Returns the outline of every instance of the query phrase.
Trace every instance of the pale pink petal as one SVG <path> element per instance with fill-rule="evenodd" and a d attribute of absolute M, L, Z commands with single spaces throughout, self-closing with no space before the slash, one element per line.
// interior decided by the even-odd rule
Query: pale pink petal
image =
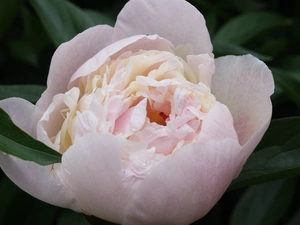
<path fill-rule="evenodd" d="M 213 107 L 208 113 L 205 117 L 205 118 L 202 122 L 201 130 L 199 136 L 199 140 L 203 141 L 216 140 L 223 140 L 229 138 L 234 139 L 238 141 L 238 137 L 233 125 L 233 119 L 227 107 L 224 105 L 218 102 L 216 102 Z"/>
<path fill-rule="evenodd" d="M 157 36 L 158 35 L 148 35 L 150 36 L 142 35 L 137 35 L 124 39 L 120 40 L 116 42 L 112 45 L 108 46 L 98 53 L 92 58 L 87 61 L 75 72 L 70 81 L 69 88 L 73 87 L 77 85 L 76 80 L 77 78 L 88 75 L 98 69 L 108 58 L 112 59 L 116 59 L 124 53 L 129 52 L 127 51 L 137 52 L 140 50 L 161 50 L 159 49 L 166 46 L 172 48 L 174 46 L 167 40 Z"/>
<path fill-rule="evenodd" d="M 52 59 L 48 76 L 47 89 L 43 94 L 37 105 L 43 113 L 52 101 L 53 96 L 59 93 L 63 93 L 67 91 L 67 87 L 71 77 L 76 70 L 87 60 L 93 56 L 102 49 L 111 43 L 113 31 L 113 28 L 105 25 L 100 25 L 88 29 L 74 37 L 73 39 L 68 42 L 64 43 L 58 47 L 52 58 Z"/>
<path fill-rule="evenodd" d="M 121 170 L 121 149 L 122 147 L 118 142 L 117 138 L 109 134 L 88 134 L 76 142 L 64 153 L 62 161 L 62 166 L 56 168 L 56 172 L 64 184 L 65 187 L 71 192 L 73 197 L 78 201 L 80 206 L 83 211 L 109 221 L 117 223 L 121 223 L 128 203 L 132 193 L 127 188 L 123 186 L 122 179 L 124 175 Z"/>
<path fill-rule="evenodd" d="M 0 108 L 1 108 L 7 113 L 8 113 L 14 123 L 20 128 L 27 133 L 33 137 L 36 137 L 36 124 L 34 124 L 33 115 L 34 112 L 36 107 L 31 103 L 23 99 L 19 98 L 9 98 L 0 101 Z"/>
<path fill-rule="evenodd" d="M 224 193 L 236 173 L 241 167 L 239 158 L 240 146 L 236 140 L 230 139 L 220 141 L 194 142 L 177 150 L 155 169 L 140 185 L 127 211 L 123 225 L 151 225 L 155 224 L 174 225 L 186 225 L 191 223 L 204 216 L 216 203 Z"/>
<path fill-rule="evenodd" d="M 141 129 L 145 123 L 147 111 L 146 112 L 147 103 L 147 99 L 145 98 L 135 106 L 134 106 L 130 108 L 116 120 L 114 134 L 118 134 L 121 133 L 126 136 L 129 133 L 131 136 L 132 132 L 135 132 Z"/>
<path fill-rule="evenodd" d="M 113 38 L 114 41 L 135 35 L 144 34 L 156 34 L 171 41 L 176 46 L 180 44 L 191 44 L 194 49 L 194 54 L 207 53 L 212 53 L 212 47 L 208 31 L 207 30 L 203 16 L 194 6 L 184 0 L 131 0 L 124 6 L 117 19 L 115 27 L 115 32 Z"/>
<path fill-rule="evenodd" d="M 198 83 L 199 82 L 201 82 L 205 84 L 206 86 L 211 87 L 211 83 L 212 75 L 214 74 L 215 70 L 214 58 L 208 54 L 201 54 L 199 55 L 188 55 L 187 58 L 187 62 L 197 76 Z"/>
<path fill-rule="evenodd" d="M 212 93 L 216 96 L 217 100 L 226 105 L 229 109 L 233 117 L 234 122 L 234 126 L 237 132 L 239 139 L 239 143 L 243 145 L 258 131 L 264 128 L 268 125 L 271 118 L 272 108 L 270 97 L 274 90 L 274 82 L 271 72 L 263 62 L 250 55 L 244 56 L 227 56 L 216 59 L 216 72 L 213 76 L 212 83 Z M 256 146 L 260 140 L 262 136 L 255 138 L 255 139 L 251 145 Z M 253 147 L 247 150 L 252 151 Z"/>
<path fill-rule="evenodd" d="M 35 163 L 29 161 L 25 161 L 20 159 L 13 156 L 7 155 L 3 153 L 0 153 L 0 162 L 1 168 L 4 172 L 16 185 L 29 194 L 40 200 L 48 203 L 54 205 L 61 207 L 69 208 L 79 212 L 81 211 L 75 199 L 72 199 L 67 191 L 56 177 L 54 173 L 51 173 L 51 169 L 52 165 L 48 166 L 41 166 Z"/>
<path fill-rule="evenodd" d="M 51 166 L 41 166 L 32 162 L 22 160 L 12 156 L 0 152 L 0 166 L 3 171 L 14 183 L 26 192 L 35 197 L 41 200 L 57 206 L 71 208 L 79 212 L 79 209 L 75 201 L 70 198 L 61 184 L 51 172 Z M 0 101 L 0 107 L 6 111 L 11 117 L 14 123 L 23 130 L 32 136 L 35 137 L 36 124 L 33 124 L 33 120 L 32 118 L 35 106 L 25 100 L 17 98 L 11 98 Z"/>

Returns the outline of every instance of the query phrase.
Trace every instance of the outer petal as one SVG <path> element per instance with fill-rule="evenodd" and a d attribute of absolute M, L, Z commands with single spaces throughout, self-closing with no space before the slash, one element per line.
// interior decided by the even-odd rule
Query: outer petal
<path fill-rule="evenodd" d="M 68 197 L 68 196 L 60 182 L 55 178 L 51 172 L 51 166 L 44 167 L 29 161 L 25 161 L 3 153 L 0 153 L 0 164 L 1 168 L 8 177 L 18 186 L 26 192 L 35 197 L 41 200 L 57 206 L 71 208 L 78 211 L 79 209 L 76 205 L 75 201 Z M 4 109 L 11 117 L 15 124 L 30 135 L 34 136 L 35 129 L 32 123 L 32 117 L 35 106 L 22 99 L 13 98 L 0 101 L 0 107 Z"/>
<path fill-rule="evenodd" d="M 136 35 L 116 42 L 113 44 L 105 48 L 83 64 L 74 74 L 71 79 L 69 86 L 70 87 L 76 86 L 76 79 L 80 77 L 88 75 L 98 69 L 108 58 L 112 59 L 116 59 L 123 53 L 128 51 L 137 52 L 142 49 L 143 50 L 159 50 L 165 47 L 173 48 L 174 46 L 167 40 L 156 35 Z"/>
<path fill-rule="evenodd" d="M 207 53 L 212 53 L 212 46 L 203 16 L 194 6 L 183 0 L 131 0 L 124 6 L 117 19 L 115 27 L 115 32 L 113 38 L 114 41 L 134 35 L 143 34 L 156 34 L 169 40 L 175 45 L 184 44 L 191 44 L 194 48 L 194 54 Z"/>
<path fill-rule="evenodd" d="M 47 86 L 47 90 L 43 94 L 37 105 L 41 109 L 42 113 L 50 105 L 53 96 L 59 93 L 63 93 L 67 91 L 67 87 L 71 77 L 76 70 L 86 61 L 93 56 L 99 51 L 111 43 L 113 31 L 113 28 L 105 25 L 100 25 L 88 29 L 74 37 L 73 39 L 68 42 L 64 43 L 58 47 L 52 58 L 48 77 Z"/>
<path fill-rule="evenodd" d="M 204 216 L 215 204 L 226 190 L 236 173 L 240 168 L 240 164 L 236 162 L 240 151 L 240 146 L 236 140 L 230 139 L 219 141 L 194 142 L 181 148 L 176 151 L 155 169 L 140 185 L 132 203 L 130 204 L 123 222 L 124 225 L 150 225 L 154 224 L 159 225 L 176 224 L 180 225 L 189 224 Z"/>
<path fill-rule="evenodd" d="M 238 135 L 240 144 L 243 145 L 252 137 L 256 137 L 251 139 L 251 147 L 246 148 L 250 151 L 246 154 L 251 154 L 251 153 L 262 137 L 263 133 L 261 129 L 265 130 L 268 126 L 272 112 L 272 107 L 270 97 L 274 90 L 274 83 L 272 75 L 270 71 L 265 64 L 256 58 L 250 55 L 236 57 L 234 56 L 227 56 L 216 59 L 216 72 L 213 77 L 212 82 L 212 93 L 216 96 L 217 100 L 225 104 L 229 108 L 234 120 L 234 126 Z M 255 134 L 260 131 L 260 136 Z"/>
<path fill-rule="evenodd" d="M 123 186 L 122 180 L 120 148 L 118 141 L 113 135 L 107 134 L 88 134 L 79 140 L 64 153 L 61 167 L 56 168 L 57 174 L 64 183 L 65 187 L 68 188 L 79 203 L 82 210 L 88 213 L 112 222 L 121 223 L 127 205 L 131 198 L 132 193 Z"/>
<path fill-rule="evenodd" d="M 17 126 L 30 135 L 34 137 L 35 137 L 35 133 L 36 129 L 32 121 L 33 121 L 33 113 L 35 109 L 35 105 L 34 105 L 27 101 L 23 99 L 19 98 L 7 98 L 9 99 L 1 100 L 0 103 L 0 108 L 2 108 L 5 112 L 9 114 L 12 120 Z"/>
<path fill-rule="evenodd" d="M 216 102 L 212 109 L 209 112 L 206 116 L 202 123 L 201 130 L 199 136 L 199 140 L 204 141 L 216 140 L 233 139 L 238 140 L 238 138 L 235 130 L 233 126 L 233 120 L 231 115 L 227 107 L 224 105 L 218 102 Z"/>

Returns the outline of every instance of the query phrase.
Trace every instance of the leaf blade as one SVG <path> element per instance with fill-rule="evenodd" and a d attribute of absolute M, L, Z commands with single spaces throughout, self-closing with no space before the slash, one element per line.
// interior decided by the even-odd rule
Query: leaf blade
<path fill-rule="evenodd" d="M 37 141 L 14 124 L 8 114 L 4 110 L 0 108 L 0 151 L 4 152 L 4 153 L 13 155 L 24 160 L 31 161 L 43 166 L 61 162 L 61 154 L 54 150 L 50 148 L 41 142 Z"/>
<path fill-rule="evenodd" d="M 300 174 L 300 125 L 300 117 L 296 117 L 292 118 L 273 120 L 268 130 L 262 140 L 262 144 L 258 148 L 264 147 L 256 151 L 249 157 L 240 174 L 231 184 L 229 190 L 231 190 L 242 187 L 274 180 L 297 175 Z M 273 136 L 274 143 L 271 145 L 269 141 L 271 136 L 280 133 L 280 130 L 288 128 L 294 130 L 286 132 L 281 132 L 282 137 L 275 141 Z M 293 122 L 296 126 L 290 126 Z"/>

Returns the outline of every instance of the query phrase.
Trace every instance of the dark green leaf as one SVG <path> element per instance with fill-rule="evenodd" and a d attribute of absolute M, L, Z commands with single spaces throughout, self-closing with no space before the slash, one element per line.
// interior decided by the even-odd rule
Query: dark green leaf
<path fill-rule="evenodd" d="M 300 77 L 300 56 L 298 55 L 294 56 L 284 57 L 285 58 L 281 59 L 279 64 L 280 68 L 281 68 L 287 71 L 294 72 L 298 74 L 298 77 Z"/>
<path fill-rule="evenodd" d="M 47 165 L 55 163 L 61 163 L 61 154 L 42 143 L 36 140 L 22 130 L 14 124 L 9 116 L 4 110 L 0 109 L 0 151 L 13 155 L 20 158 L 24 160 L 32 161 L 38 164 L 43 165 Z"/>
<path fill-rule="evenodd" d="M 291 117 L 289 118 L 288 118 L 273 120 L 263 138 L 255 150 L 256 151 L 270 147 L 277 146 L 281 146 L 288 142 L 291 138 L 300 134 L 300 117 Z"/>
<path fill-rule="evenodd" d="M 245 13 L 239 16 L 234 18 L 227 23 L 218 31 L 212 41 L 219 42 L 224 42 L 233 43 L 239 45 L 243 44 L 255 37 L 259 35 L 260 33 L 272 28 L 284 25 L 286 24 L 285 18 L 278 14 L 269 12 L 248 12 L 250 13 Z"/>
<path fill-rule="evenodd" d="M 95 25 L 100 24 L 106 24 L 112 26 L 114 26 L 115 23 L 113 19 L 112 19 L 108 16 L 104 14 L 97 11 L 88 9 L 89 10 L 84 10 L 84 11 L 92 20 Z"/>
<path fill-rule="evenodd" d="M 272 60 L 272 57 L 270 56 L 264 55 L 239 46 L 238 45 L 224 42 L 213 42 L 214 52 L 216 55 L 221 56 L 230 54 L 231 55 L 238 55 L 251 54 L 254 56 L 255 56 L 263 61 L 268 61 Z"/>
<path fill-rule="evenodd" d="M 300 107 L 300 70 L 298 73 L 294 72 L 286 71 L 279 69 L 275 68 L 271 68 L 272 71 L 274 76 L 274 79 L 277 85 L 279 85 L 286 93 L 290 98 L 292 100 Z"/>
<path fill-rule="evenodd" d="M 37 66 L 38 64 L 38 56 L 33 50 L 26 40 L 15 40 L 9 42 L 9 48 L 12 55 L 19 60 L 30 64 L 34 66 Z"/>
<path fill-rule="evenodd" d="M 19 97 L 27 100 L 33 103 L 37 102 L 43 92 L 46 88 L 44 86 L 36 85 L 0 85 L 0 99 L 3 99 L 11 97 Z"/>
<path fill-rule="evenodd" d="M 3 1 L 0 1 L 0 39 L 2 36 L 7 28 L 11 26 L 14 18 L 17 14 L 21 7 L 23 2 L 22 0 L 11 0 L 7 1 L 1 0 Z"/>
<path fill-rule="evenodd" d="M 38 54 L 51 44 L 51 41 L 46 31 L 38 17 L 35 15 L 30 11 L 28 9 L 24 8 L 22 11 L 22 20 L 24 25 L 25 35 L 24 39 L 26 40 L 27 44 L 32 50 L 36 55 Z"/>
<path fill-rule="evenodd" d="M 293 118 L 281 119 L 272 121 L 271 125 L 264 137 L 261 144 L 259 146 L 260 151 L 255 151 L 249 158 L 244 166 L 242 171 L 238 178 L 235 179 L 232 183 L 229 190 L 237 188 L 283 178 L 300 174 L 300 117 Z"/>
<path fill-rule="evenodd" d="M 289 180 L 281 180 L 269 183 L 262 184 L 249 187 L 243 196 L 237 204 L 235 208 L 231 218 L 230 225 L 271 225 L 276 225 L 289 206 L 293 197 L 295 189 L 295 179 Z"/>
<path fill-rule="evenodd" d="M 41 0 L 31 0 L 30 2 L 37 13 L 49 34 L 52 39 L 57 46 L 64 42 L 68 41 L 74 37 L 74 36 L 88 28 L 96 25 L 94 21 L 82 10 L 73 4 L 67 1 L 63 0 L 53 0 L 49 1 Z"/>

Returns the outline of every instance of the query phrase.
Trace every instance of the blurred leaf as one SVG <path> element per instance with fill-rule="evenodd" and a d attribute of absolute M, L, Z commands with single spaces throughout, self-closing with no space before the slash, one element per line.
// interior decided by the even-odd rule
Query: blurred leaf
<path fill-rule="evenodd" d="M 272 72 L 274 76 L 274 79 L 277 85 L 279 85 L 286 93 L 290 98 L 293 101 L 300 107 L 300 71 L 297 72 L 299 73 L 294 72 L 286 71 L 279 69 L 275 68 L 271 68 Z"/>
<path fill-rule="evenodd" d="M 41 0 L 30 0 L 33 7 L 39 16 L 41 20 L 53 41 L 57 46 L 64 42 L 68 41 L 74 37 L 74 36 L 88 28 L 96 25 L 92 18 L 82 10 L 80 8 L 69 2 L 64 0 L 53 0 L 49 1 Z"/>
<path fill-rule="evenodd" d="M 295 189 L 295 182 L 294 178 L 289 180 L 281 180 L 273 182 L 257 185 L 249 187 L 243 196 L 239 201 L 236 206 L 234 210 L 231 218 L 230 225 L 276 225 L 289 206 L 293 197 Z"/>
<path fill-rule="evenodd" d="M 273 120 L 258 148 L 261 150 L 255 152 L 249 157 L 240 174 L 231 184 L 229 190 L 260 183 L 283 178 L 300 174 L 300 117 L 290 118 Z"/>
<path fill-rule="evenodd" d="M 298 210 L 294 216 L 290 219 L 288 223 L 285 224 L 287 225 L 299 225 L 300 223 L 300 210 Z"/>
<path fill-rule="evenodd" d="M 284 25 L 286 25 L 285 18 L 278 14 L 271 12 L 248 12 L 250 13 L 245 13 L 239 16 L 234 18 L 227 23 L 222 27 L 219 30 L 213 38 L 213 42 L 224 42 L 233 43 L 239 45 L 241 45 L 252 39 L 268 29 Z"/>
<path fill-rule="evenodd" d="M 29 45 L 27 41 L 20 39 L 20 40 L 9 41 L 9 47 L 10 51 L 14 57 L 21 61 L 28 63 L 34 66 L 37 66 L 38 64 L 38 56 Z"/>
<path fill-rule="evenodd" d="M 85 215 L 81 213 L 77 213 L 73 211 L 66 209 L 64 209 L 59 213 L 56 224 L 55 225 L 90 225 L 90 223 L 88 223 L 84 216 Z"/>
<path fill-rule="evenodd" d="M 258 151 L 269 147 L 276 146 L 281 146 L 288 142 L 291 138 L 296 136 L 300 134 L 300 117 L 289 117 L 291 118 L 277 119 L 272 121 L 267 131 L 259 144 L 254 151 Z"/>
<path fill-rule="evenodd" d="M 6 177 L 1 178 L 0 187 L 1 198 L 0 211 L 0 225 L 35 225 L 39 224 L 44 225 L 52 225 L 54 221 L 59 208 L 47 204 L 32 197 L 20 189 L 14 184 Z"/>
<path fill-rule="evenodd" d="M 298 78 L 300 79 L 300 55 L 295 55 L 297 56 L 291 56 L 285 57 L 282 59 L 281 59 L 279 63 L 279 67 L 288 71 L 294 72 L 298 74 Z"/>
<path fill-rule="evenodd" d="M 279 38 L 275 39 L 273 36 L 273 38 L 267 41 L 264 40 L 264 43 L 260 49 L 259 47 L 259 51 L 265 54 L 272 55 L 272 56 L 279 55 L 279 56 L 285 52 L 287 48 L 288 44 L 289 41 L 287 37 L 283 38 Z"/>
<path fill-rule="evenodd" d="M 243 12 L 247 11 L 256 10 L 263 8 L 264 8 L 265 4 L 266 3 L 259 1 L 261 0 L 242 0 L 244 1 L 236 0 L 231 0 L 231 1 L 235 7 L 239 10 Z"/>
<path fill-rule="evenodd" d="M 32 49 L 36 55 L 38 54 L 48 46 L 51 42 L 47 33 L 41 22 L 37 16 L 32 14 L 32 12 L 25 8 L 23 8 L 22 13 L 22 20 L 24 24 L 25 34 L 25 40 L 27 41 L 27 45 L 29 45 Z"/>
<path fill-rule="evenodd" d="M 215 32 L 217 25 L 217 19 L 216 14 L 212 13 L 211 13 L 205 17 L 207 29 L 208 29 L 210 36 L 214 36 L 213 35 Z"/>
<path fill-rule="evenodd" d="M 256 57 L 263 61 L 268 61 L 272 60 L 272 57 L 270 56 L 264 55 L 247 49 L 234 44 L 227 43 L 223 42 L 213 42 L 214 53 L 219 56 L 228 55 L 228 54 L 233 55 L 238 55 L 251 54 Z"/>
<path fill-rule="evenodd" d="M 55 163 L 61 163 L 61 154 L 54 150 L 50 148 L 41 142 L 37 141 L 14 124 L 8 114 L 2 109 L 0 109 L 0 151 L 13 155 L 20 158 L 24 160 L 32 161 L 38 164 L 43 165 L 47 165 Z"/>
<path fill-rule="evenodd" d="M 11 97 L 19 97 L 27 100 L 33 103 L 36 103 L 38 99 L 39 99 L 41 95 L 45 90 L 46 89 L 44 86 L 36 85 L 0 85 L 0 100 L 3 99 Z"/>
<path fill-rule="evenodd" d="M 2 37 L 8 27 L 10 27 L 14 18 L 17 14 L 21 7 L 23 2 L 23 0 L 11 0 L 7 1 L 1 0 L 3 1 L 0 1 L 0 38 Z"/>
<path fill-rule="evenodd" d="M 115 21 L 108 16 L 100 12 L 93 10 L 88 9 L 83 11 L 92 19 L 94 24 L 96 25 L 101 24 L 106 24 L 112 26 L 114 26 L 115 22 Z"/>

